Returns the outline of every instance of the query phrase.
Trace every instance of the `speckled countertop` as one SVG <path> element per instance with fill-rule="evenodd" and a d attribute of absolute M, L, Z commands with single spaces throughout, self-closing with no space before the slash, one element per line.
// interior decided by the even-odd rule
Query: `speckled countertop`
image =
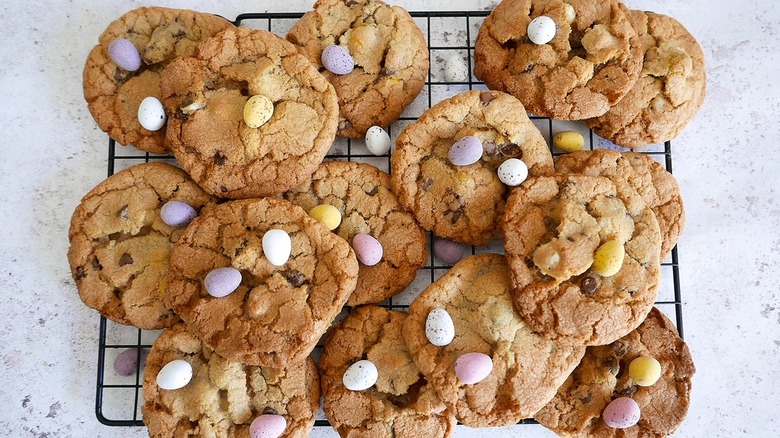
<path fill-rule="evenodd" d="M 777 45 L 780 11 L 772 0 L 742 1 L 738 7 L 713 6 L 712 1 L 692 0 L 684 2 L 625 0 L 628 7 L 651 10 L 675 16 L 698 38 L 706 55 L 709 92 L 702 111 L 673 144 L 674 172 L 681 186 L 688 217 L 680 248 L 685 334 L 697 366 L 689 417 L 675 436 L 692 437 L 777 436 L 780 369 L 780 217 L 778 146 L 780 142 L 780 87 L 776 87 L 780 52 Z M 145 427 L 106 427 L 97 422 L 94 411 L 99 316 L 80 302 L 67 266 L 67 229 L 71 214 L 83 194 L 106 177 L 106 137 L 93 122 L 82 96 L 81 75 L 85 58 L 105 26 L 119 15 L 142 4 L 136 1 L 40 0 L 36 2 L 8 1 L 0 5 L 0 119 L 2 123 L 0 174 L 0 228 L 4 233 L 0 247 L 0 314 L 0 435 L 14 437 L 144 437 Z M 214 12 L 229 18 L 246 11 L 306 11 L 313 2 L 300 0 L 250 2 L 234 0 L 220 2 L 169 0 L 159 4 Z M 517 426 L 504 429 L 482 431 L 458 427 L 455 437 L 517 436 L 552 437 L 541 426 Z M 454 0 L 445 6 L 429 0 L 395 2 L 411 10 L 491 8 L 491 1 Z M 335 436 L 325 428 L 317 430 L 313 436 Z"/>

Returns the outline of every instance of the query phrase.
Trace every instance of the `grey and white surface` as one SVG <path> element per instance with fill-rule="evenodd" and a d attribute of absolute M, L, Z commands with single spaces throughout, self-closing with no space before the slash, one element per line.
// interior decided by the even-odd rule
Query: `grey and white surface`
<path fill-rule="evenodd" d="M 690 414 L 676 436 L 751 437 L 776 436 L 780 423 L 777 417 L 780 350 L 780 191 L 777 146 L 780 142 L 780 89 L 775 84 L 780 60 L 777 46 L 780 12 L 772 0 L 755 0 L 716 6 L 708 1 L 667 2 L 624 0 L 629 7 L 652 10 L 677 17 L 699 40 L 707 58 L 708 94 L 702 111 L 673 144 L 674 172 L 682 189 L 689 220 L 679 246 L 686 337 L 697 365 Z M 0 5 L 0 83 L 3 157 L 0 163 L 0 228 L 4 233 L 0 250 L 0 366 L 0 435 L 16 437 L 144 437 L 147 431 L 141 427 L 106 427 L 97 422 L 94 413 L 98 315 L 80 303 L 66 263 L 67 229 L 71 213 L 83 195 L 106 176 L 106 137 L 93 122 L 82 96 L 81 74 L 85 58 L 105 26 L 121 14 L 144 3 L 135 1 L 41 0 L 37 2 L 7 1 Z M 231 18 L 242 12 L 308 11 L 314 1 L 254 2 L 231 0 L 222 2 L 167 0 L 156 4 L 210 11 Z M 459 0 L 447 2 L 399 0 L 394 2 L 410 10 L 479 10 L 492 7 L 495 2 Z M 459 427 L 455 437 L 517 436 L 548 437 L 553 435 L 539 426 L 515 426 L 497 430 L 476 430 Z M 316 430 L 313 436 L 336 436 L 325 428 Z"/>

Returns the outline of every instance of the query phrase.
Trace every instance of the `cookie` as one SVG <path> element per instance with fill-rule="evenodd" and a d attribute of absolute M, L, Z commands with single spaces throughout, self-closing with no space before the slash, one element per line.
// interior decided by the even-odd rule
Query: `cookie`
<path fill-rule="evenodd" d="M 642 62 L 642 48 L 641 43 L 627 16 L 628 10 L 616 0 L 596 2 L 583 0 L 503 0 L 486 19 L 480 29 L 475 45 L 475 76 L 484 81 L 490 88 L 507 92 L 521 100 L 528 111 L 535 114 L 561 120 L 579 120 L 600 116 L 627 94 L 638 78 Z M 530 22 L 540 16 L 547 16 L 553 20 L 556 27 L 553 39 L 545 44 L 537 44 L 529 40 L 527 32 Z"/>
<path fill-rule="evenodd" d="M 500 92 L 475 90 L 456 95 L 433 106 L 416 121 L 404 129 L 396 140 L 396 148 L 391 157 L 391 184 L 401 203 L 414 214 L 421 226 L 439 236 L 464 243 L 481 245 L 500 235 L 500 223 L 509 189 L 501 182 L 497 173 L 498 167 L 509 158 L 520 158 L 527 166 L 531 175 L 553 173 L 553 163 L 549 148 L 541 134 L 527 116 L 522 104 L 512 96 Z M 447 157 L 451 146 L 466 136 L 477 137 L 482 143 L 483 151 L 478 162 L 464 166 L 454 165 Z"/>
<path fill-rule="evenodd" d="M 310 357 L 282 369 L 252 366 L 230 361 L 220 356 L 187 329 L 185 325 L 180 323 L 166 330 L 156 339 L 147 359 L 143 383 L 143 392 L 145 403 L 142 408 L 143 419 L 148 429 L 150 437 L 157 438 L 186 436 L 249 437 L 250 423 L 260 415 L 271 413 L 282 416 L 287 422 L 281 438 L 308 437 L 313 428 L 320 399 L 319 376 L 316 366 Z M 192 378 L 186 386 L 175 390 L 161 389 L 156 382 L 158 373 L 167 364 L 175 360 L 185 360 L 192 366 Z"/>
<path fill-rule="evenodd" d="M 135 165 L 115 174 L 99 184 L 84 196 L 72 215 L 69 232 L 70 245 L 68 255 L 72 274 L 83 302 L 112 321 L 145 329 L 162 329 L 180 320 L 161 298 L 166 289 L 166 280 L 171 250 L 184 231 L 184 226 L 168 226 L 161 217 L 161 209 L 168 201 L 175 200 L 187 203 L 197 211 L 205 211 L 214 206 L 216 199 L 203 191 L 185 172 L 171 165 L 159 162 L 152 162 Z"/>
<path fill-rule="evenodd" d="M 438 397 L 435 390 L 420 373 L 409 352 L 402 335 L 403 324 L 407 317 L 406 313 L 369 305 L 358 308 L 337 325 L 330 329 L 325 339 L 324 348 L 319 362 L 322 373 L 322 390 L 324 398 L 324 411 L 331 424 L 342 437 L 362 436 L 381 437 L 409 436 L 446 437 L 453 433 L 456 423 L 455 418 Z M 348 368 L 354 363 L 363 359 L 371 361 L 378 369 L 378 380 L 370 388 L 356 391 L 344 387 L 343 377 Z"/>
<path fill-rule="evenodd" d="M 512 304 L 510 274 L 504 257 L 497 254 L 483 254 L 463 259 L 427 288 L 411 304 L 408 317 L 404 324 L 404 337 L 414 360 L 427 381 L 436 388 L 439 395 L 464 425 L 472 427 L 503 426 L 514 424 L 523 418 L 532 416 L 552 398 L 558 388 L 579 362 L 585 350 L 584 345 L 566 345 L 542 338 L 515 311 Z M 455 373 L 455 361 L 464 354 L 473 352 L 487 354 L 492 360 L 492 370 L 484 380 L 474 384 L 464 384 Z M 429 313 L 435 309 L 444 309 L 454 322 L 455 336 L 451 343 L 441 348 L 432 344 L 426 336 L 426 323 Z"/>
<path fill-rule="evenodd" d="M 390 190 L 390 175 L 368 164 L 339 161 L 327 161 L 313 174 L 311 183 L 302 185 L 284 193 L 284 198 L 301 207 L 308 212 L 320 204 L 335 206 L 341 213 L 341 224 L 333 231 L 350 243 L 358 233 L 368 234 L 379 241 L 384 253 L 380 262 L 372 266 L 360 263 L 357 286 L 347 302 L 351 306 L 380 302 L 403 290 L 415 279 L 417 271 L 425 265 L 428 257 L 426 233 L 419 227 L 414 218 L 399 202 L 397 198 Z"/>
<path fill-rule="evenodd" d="M 347 242 L 329 231 L 300 208 L 282 199 L 263 198 L 225 202 L 193 221 L 173 249 L 165 299 L 194 332 L 219 354 L 228 359 L 252 365 L 282 367 L 303 359 L 310 354 L 316 343 L 340 311 L 356 284 L 358 266 L 354 253 Z M 205 276 L 215 268 L 231 267 L 241 271 L 240 283 L 234 292 L 220 298 L 210 295 L 204 285 Z M 263 245 L 264 235 L 271 229 L 284 230 L 291 239 L 290 258 L 280 266 L 272 265 L 265 253 L 272 250 L 272 245 Z"/>
<path fill-rule="evenodd" d="M 565 173 L 576 173 L 592 176 L 606 176 L 617 184 L 627 184 L 639 193 L 644 201 L 654 212 L 658 221 L 662 239 L 661 254 L 665 258 L 677 243 L 685 224 L 685 212 L 679 186 L 674 176 L 665 169 L 663 165 L 648 155 L 634 152 L 622 153 L 610 150 L 599 149 L 591 151 L 581 151 L 555 157 L 556 172 Z"/>
<path fill-rule="evenodd" d="M 178 162 L 207 191 L 226 198 L 244 198 L 274 195 L 305 182 L 323 160 L 334 139 L 338 115 L 338 105 L 334 89 L 308 60 L 291 44 L 267 31 L 238 28 L 224 31 L 201 44 L 197 57 L 181 58 L 168 65 L 161 82 L 163 102 L 168 113 L 168 139 Z M 272 116 L 257 128 L 250 127 L 244 117 L 246 104 L 252 96 L 263 96 L 272 102 Z"/>
<path fill-rule="evenodd" d="M 508 201 L 504 220 L 505 250 L 512 275 L 514 305 L 530 326 L 544 337 L 562 342 L 590 345 L 601 345 L 613 342 L 636 328 L 651 309 L 657 295 L 660 278 L 660 230 L 654 214 L 644 203 L 638 193 L 631 194 L 627 185 L 619 191 L 614 183 L 606 177 L 560 174 L 552 176 L 531 178 L 513 192 Z M 610 247 L 624 251 L 624 257 L 604 252 Z M 603 267 L 612 260 L 611 272 Z"/>
<path fill-rule="evenodd" d="M 706 76 L 703 51 L 696 40 L 681 23 L 669 16 L 648 12 L 632 10 L 631 15 L 633 24 L 639 35 L 644 52 L 644 61 L 639 79 L 626 96 L 605 114 L 597 118 L 588 120 L 587 125 L 597 134 L 627 148 L 639 148 L 651 144 L 663 143 L 676 137 L 694 117 L 702 106 L 706 91 Z"/>
<path fill-rule="evenodd" d="M 90 52 L 83 71 L 84 96 L 93 117 L 101 129 L 122 145 L 132 145 L 142 150 L 154 153 L 164 153 L 169 151 L 165 136 L 165 127 L 154 132 L 143 128 L 138 119 L 138 111 L 142 100 L 149 96 L 160 99 L 160 83 L 162 69 L 175 58 L 193 56 L 200 42 L 222 30 L 234 27 L 231 22 L 212 14 L 159 7 L 141 7 L 128 12 L 109 25 L 99 38 L 99 42 Z M 109 55 L 109 46 L 117 39 L 129 40 L 140 54 L 141 64 L 139 70 L 129 71 L 119 67 Z"/>
<path fill-rule="evenodd" d="M 643 323 L 631 333 L 609 345 L 588 348 L 581 363 L 561 387 L 553 400 L 535 415 L 537 421 L 561 436 L 574 437 L 665 437 L 672 434 L 682 422 L 688 412 L 692 379 L 695 369 L 689 349 L 680 337 L 671 321 L 657 309 L 653 308 Z M 610 428 L 602 419 L 602 411 L 614 398 L 629 397 L 639 404 L 641 416 L 637 425 L 622 430 Z M 639 386 L 630 377 L 628 367 L 632 360 L 640 356 L 651 356 L 660 362 L 662 372 L 659 380 L 651 386 Z"/>
<path fill-rule="evenodd" d="M 300 47 L 301 51 L 333 85 L 338 96 L 340 112 L 338 130 L 338 135 L 343 137 L 362 138 L 372 125 L 386 127 L 399 118 L 406 106 L 410 104 L 420 92 L 428 75 L 429 57 L 426 41 L 421 31 L 407 11 L 398 6 L 390 6 L 379 0 L 317 0 L 313 10 L 306 13 L 292 28 L 286 36 L 288 40 Z M 326 70 L 322 61 L 323 49 L 334 44 L 347 50 L 354 61 L 354 68 L 350 73 L 339 75 Z"/>

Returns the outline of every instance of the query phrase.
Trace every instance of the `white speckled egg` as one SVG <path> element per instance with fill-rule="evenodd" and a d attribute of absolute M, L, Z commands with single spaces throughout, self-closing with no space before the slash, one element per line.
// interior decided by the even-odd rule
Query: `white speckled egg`
<path fill-rule="evenodd" d="M 346 388 L 353 391 L 359 391 L 367 389 L 374 385 L 378 378 L 378 371 L 375 365 L 370 360 L 361 360 L 351 365 L 345 372 L 343 376 L 343 383 Z"/>
<path fill-rule="evenodd" d="M 527 30 L 527 35 L 532 42 L 539 45 L 549 43 L 555 36 L 557 29 L 556 24 L 552 18 L 545 16 L 538 16 L 529 23 Z"/>
<path fill-rule="evenodd" d="M 492 358 L 486 354 L 473 352 L 471 353 L 466 353 L 458 357 L 455 363 L 455 371 L 458 378 L 463 384 L 476 384 L 483 380 L 492 372 L 493 366 Z"/>
<path fill-rule="evenodd" d="M 383 254 L 383 248 L 380 242 L 371 235 L 360 233 L 354 236 L 352 245 L 358 261 L 367 266 L 374 266 L 381 261 Z"/>
<path fill-rule="evenodd" d="M 160 388 L 168 390 L 174 390 L 179 389 L 187 385 L 191 380 L 193 373 L 192 367 L 188 361 L 177 359 L 166 364 L 159 372 L 156 379 L 157 384 Z"/>
<path fill-rule="evenodd" d="M 465 166 L 478 162 L 482 156 L 483 146 L 481 140 L 474 136 L 465 136 L 454 143 L 450 148 L 448 152 L 448 158 L 451 163 L 458 166 Z"/>
<path fill-rule="evenodd" d="M 278 438 L 283 434 L 287 426 L 287 421 L 283 416 L 271 414 L 263 414 L 254 419 L 250 425 L 249 432 L 251 438 Z"/>
<path fill-rule="evenodd" d="M 498 167 L 497 172 L 499 178 L 506 186 L 515 186 L 519 185 L 527 179 L 528 175 L 528 167 L 522 160 L 515 158 L 509 158 Z"/>
<path fill-rule="evenodd" d="M 157 98 L 150 96 L 143 99 L 138 109 L 138 120 L 142 127 L 150 131 L 156 131 L 162 128 L 165 124 L 167 117 L 162 104 Z"/>
<path fill-rule="evenodd" d="M 291 254 L 292 245 L 290 236 L 286 231 L 279 229 L 271 229 L 264 234 L 262 240 L 263 253 L 270 263 L 275 266 L 282 266 L 287 262 Z"/>
<path fill-rule="evenodd" d="M 204 280 L 204 286 L 209 295 L 218 298 L 226 296 L 235 291 L 241 283 L 242 279 L 241 271 L 232 267 L 223 267 L 214 269 L 207 274 Z"/>
<path fill-rule="evenodd" d="M 445 309 L 441 308 L 437 308 L 430 311 L 427 317 L 425 330 L 427 339 L 435 346 L 446 346 L 454 339 L 455 333 L 455 327 L 452 319 Z"/>
<path fill-rule="evenodd" d="M 323 66 L 332 73 L 339 75 L 343 75 L 351 73 L 354 68 L 354 60 L 346 48 L 336 45 L 328 45 L 323 51 L 321 55 L 321 61 Z"/>
<path fill-rule="evenodd" d="M 109 45 L 108 50 L 108 54 L 112 61 L 119 67 L 128 71 L 135 71 L 139 69 L 141 65 L 141 57 L 139 52 L 133 43 L 126 39 L 119 38 L 112 41 Z"/>
<path fill-rule="evenodd" d="M 453 54 L 447 58 L 444 68 L 444 74 L 446 82 L 464 82 L 468 80 L 468 66 L 466 60 L 459 54 Z"/>
<path fill-rule="evenodd" d="M 171 200 L 162 206 L 160 214 L 163 222 L 172 227 L 178 227 L 187 225 L 198 215 L 195 209 L 186 203 L 178 200 Z"/>
<path fill-rule="evenodd" d="M 379 126 L 372 126 L 366 131 L 365 142 L 368 149 L 372 154 L 379 156 L 386 154 L 390 150 L 392 143 L 389 134 L 384 129 Z"/>

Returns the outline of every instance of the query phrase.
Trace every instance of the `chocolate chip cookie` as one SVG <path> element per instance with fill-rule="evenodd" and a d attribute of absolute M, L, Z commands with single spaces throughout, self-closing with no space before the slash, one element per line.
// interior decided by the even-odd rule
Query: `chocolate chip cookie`
<path fill-rule="evenodd" d="M 334 139 L 338 115 L 338 105 L 334 89 L 309 61 L 290 43 L 267 31 L 239 28 L 224 31 L 201 44 L 197 57 L 179 58 L 167 67 L 161 82 L 162 97 L 169 117 L 167 135 L 173 152 L 181 166 L 209 192 L 225 198 L 243 198 L 275 195 L 307 181 L 324 158 Z M 270 101 L 272 108 L 271 118 L 258 127 L 250 127 L 244 120 L 245 106 L 252 96 L 263 96 Z"/>
<path fill-rule="evenodd" d="M 166 330 L 157 338 L 149 354 L 144 375 L 143 388 L 145 403 L 142 408 L 143 418 L 151 437 L 157 438 L 187 436 L 249 437 L 249 426 L 255 418 L 265 413 L 280 415 L 286 420 L 286 427 L 281 437 L 307 437 L 312 431 L 320 399 L 319 376 L 316 366 L 311 358 L 306 358 L 283 369 L 250 366 L 223 358 L 180 323 Z M 186 386 L 175 390 L 161 389 L 156 382 L 157 375 L 164 366 L 174 360 L 185 360 L 192 366 L 193 376 Z"/>
<path fill-rule="evenodd" d="M 664 437 L 673 433 L 682 422 L 688 412 L 692 377 L 695 369 L 689 349 L 680 337 L 671 321 L 657 309 L 653 308 L 645 320 L 637 329 L 609 345 L 588 348 L 580 364 L 561 387 L 553 400 L 536 414 L 535 418 L 543 425 L 561 436 L 574 437 Z M 607 426 L 601 418 L 603 409 L 614 399 L 620 397 L 630 397 L 638 403 L 641 413 L 639 423 L 627 429 L 614 429 Z M 660 362 L 662 371 L 660 379 L 651 386 L 639 386 L 630 377 L 628 367 L 632 360 L 640 356 L 651 356 Z"/>
<path fill-rule="evenodd" d="M 317 0 L 313 11 L 308 12 L 295 24 L 285 38 L 300 47 L 302 52 L 335 87 L 338 96 L 340 112 L 338 130 L 339 137 L 362 138 L 368 128 L 374 125 L 385 127 L 395 121 L 420 92 L 428 75 L 429 63 L 429 54 L 424 36 L 407 11 L 398 6 L 390 6 L 379 0 Z M 354 60 L 354 68 L 349 74 L 337 75 L 325 69 L 321 60 L 323 50 L 332 44 L 345 48 Z"/>
<path fill-rule="evenodd" d="M 500 235 L 500 223 L 509 189 L 499 179 L 497 169 L 506 159 L 519 158 L 524 162 L 532 176 L 552 173 L 553 167 L 551 153 L 543 137 L 527 116 L 522 104 L 515 98 L 502 92 L 474 90 L 456 95 L 437 104 L 428 110 L 415 122 L 404 129 L 396 141 L 396 148 L 392 155 L 391 183 L 394 191 L 403 205 L 411 211 L 424 229 L 433 231 L 436 235 L 460 242 L 481 245 Z M 481 141 L 483 149 L 480 160 L 465 166 L 454 165 L 447 156 L 453 144 L 467 136 L 472 136 Z"/>
<path fill-rule="evenodd" d="M 404 336 L 413 358 L 427 381 L 436 388 L 439 395 L 463 424 L 472 427 L 499 426 L 511 425 L 522 419 L 533 415 L 552 398 L 558 388 L 579 362 L 585 350 L 584 345 L 567 345 L 542 338 L 515 311 L 512 304 L 510 273 L 503 256 L 496 254 L 483 254 L 463 259 L 430 286 L 411 303 L 408 319 L 404 323 Z M 486 354 L 492 358 L 493 369 L 485 379 L 475 384 L 466 384 L 460 381 L 455 372 L 455 362 L 462 354 L 475 352 Z M 454 339 L 448 345 L 441 347 L 432 344 L 426 336 L 426 323 L 429 313 L 435 309 L 444 309 L 453 320 L 455 332 Z"/>
<path fill-rule="evenodd" d="M 219 354 L 233 361 L 262 366 L 283 367 L 307 357 L 327 329 L 354 289 L 358 272 L 358 263 L 349 244 L 312 218 L 298 206 L 276 197 L 225 202 L 193 221 L 173 249 L 165 299 L 194 332 Z M 220 298 L 210 295 L 204 285 L 205 276 L 215 268 L 231 267 L 241 271 L 240 283 L 233 292 Z M 290 236 L 291 248 L 289 259 L 280 266 L 273 265 L 265 253 L 272 248 L 263 242 L 266 232 L 272 229 L 282 230 Z"/>
<path fill-rule="evenodd" d="M 113 321 L 146 329 L 162 329 L 180 320 L 161 298 L 166 290 L 166 279 L 172 247 L 185 230 L 183 226 L 176 227 L 166 224 L 161 217 L 161 209 L 168 201 L 175 200 L 187 203 L 197 211 L 205 211 L 217 204 L 216 199 L 205 192 L 181 170 L 171 165 L 157 162 L 136 165 L 115 174 L 99 184 L 84 196 L 72 215 L 69 233 L 70 246 L 68 256 L 72 274 L 83 302 Z"/>
<path fill-rule="evenodd" d="M 169 150 L 165 137 L 165 128 L 155 131 L 150 131 L 142 127 L 138 119 L 138 108 L 143 99 L 150 96 L 160 99 L 160 88 L 161 72 L 174 58 L 193 56 L 200 42 L 225 29 L 234 27 L 229 21 L 212 14 L 159 7 L 141 7 L 128 12 L 109 25 L 99 38 L 99 43 L 90 52 L 83 71 L 83 81 L 84 95 L 91 113 L 101 129 L 118 142 L 125 145 L 132 145 L 142 150 L 154 153 L 164 153 Z M 140 54 L 141 64 L 137 70 L 129 71 L 118 66 L 109 55 L 109 47 L 113 41 L 120 38 L 130 41 Z"/>
<path fill-rule="evenodd" d="M 528 111 L 535 114 L 561 120 L 579 120 L 600 116 L 627 94 L 638 78 L 642 62 L 642 48 L 641 43 L 627 16 L 629 10 L 616 0 L 595 2 L 587 0 L 503 0 L 484 22 L 480 29 L 475 47 L 475 77 L 485 81 L 489 88 L 508 92 L 521 100 Z M 527 30 L 530 22 L 540 16 L 547 16 L 553 20 L 556 26 L 554 38 L 546 44 L 537 44 L 529 40 Z"/>

